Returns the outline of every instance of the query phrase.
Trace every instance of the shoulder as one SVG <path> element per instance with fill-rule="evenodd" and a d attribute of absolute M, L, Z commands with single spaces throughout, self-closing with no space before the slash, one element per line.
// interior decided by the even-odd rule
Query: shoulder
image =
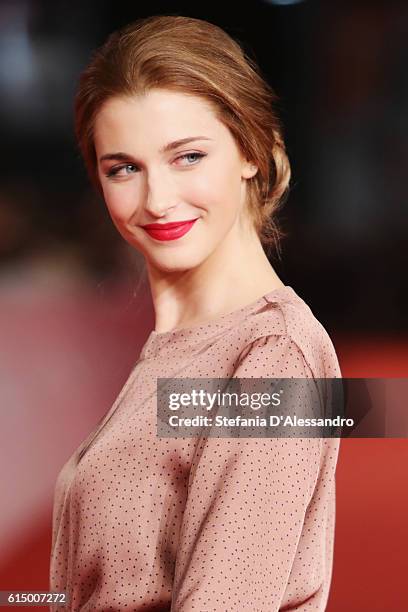
<path fill-rule="evenodd" d="M 317 378 L 340 377 L 341 372 L 334 346 L 329 334 L 306 303 L 290 286 L 284 291 L 269 294 L 264 297 L 264 304 L 254 312 L 250 313 L 242 322 L 236 332 L 240 353 L 236 364 L 242 364 L 245 360 L 257 358 L 259 360 L 271 359 L 285 361 L 291 366 L 296 366 L 292 370 L 299 371 L 297 364 L 302 361 L 303 369 L 308 369 L 313 377 Z"/>

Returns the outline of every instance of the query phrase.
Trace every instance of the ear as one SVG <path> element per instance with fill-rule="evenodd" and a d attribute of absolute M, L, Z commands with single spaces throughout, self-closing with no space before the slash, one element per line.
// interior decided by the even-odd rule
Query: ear
<path fill-rule="evenodd" d="M 258 167 L 253 163 L 251 162 L 245 161 L 242 168 L 242 178 L 248 179 L 253 177 L 254 176 L 255 176 L 258 171 Z"/>

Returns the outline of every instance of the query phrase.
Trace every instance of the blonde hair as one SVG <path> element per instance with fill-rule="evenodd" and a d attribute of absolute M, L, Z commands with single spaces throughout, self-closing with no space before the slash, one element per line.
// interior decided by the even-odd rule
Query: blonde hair
<path fill-rule="evenodd" d="M 93 136 L 94 120 L 104 102 L 113 96 L 143 94 L 154 88 L 166 89 L 200 96 L 209 102 L 217 117 L 230 131 L 245 158 L 257 165 L 258 171 L 255 176 L 247 180 L 247 207 L 262 245 L 269 251 L 273 246 L 279 252 L 279 241 L 284 234 L 277 224 L 276 211 L 287 197 L 291 172 L 282 134 L 282 128 L 274 107 L 278 97 L 263 77 L 255 61 L 250 58 L 243 48 L 222 29 L 216 25 L 200 19 L 177 15 L 156 15 L 138 20 L 111 34 L 103 45 L 94 52 L 88 65 L 80 76 L 75 102 L 75 134 L 90 178 L 97 190 L 101 193 Z"/>

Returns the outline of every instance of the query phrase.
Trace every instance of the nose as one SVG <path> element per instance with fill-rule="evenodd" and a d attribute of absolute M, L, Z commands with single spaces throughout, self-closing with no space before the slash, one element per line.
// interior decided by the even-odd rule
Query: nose
<path fill-rule="evenodd" d="M 150 174 L 147 179 L 146 190 L 146 196 L 144 208 L 147 213 L 154 217 L 160 218 L 166 216 L 167 212 L 173 209 L 177 205 L 175 200 L 176 196 L 168 179 L 164 175 L 164 173 L 154 175 Z"/>

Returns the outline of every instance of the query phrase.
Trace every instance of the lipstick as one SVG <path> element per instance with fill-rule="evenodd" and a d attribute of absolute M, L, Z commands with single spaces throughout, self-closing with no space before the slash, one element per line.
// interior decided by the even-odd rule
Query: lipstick
<path fill-rule="evenodd" d="M 141 226 L 152 238 L 162 241 L 175 240 L 186 234 L 192 227 L 197 220 L 196 218 L 192 220 L 167 223 L 154 223 Z"/>

